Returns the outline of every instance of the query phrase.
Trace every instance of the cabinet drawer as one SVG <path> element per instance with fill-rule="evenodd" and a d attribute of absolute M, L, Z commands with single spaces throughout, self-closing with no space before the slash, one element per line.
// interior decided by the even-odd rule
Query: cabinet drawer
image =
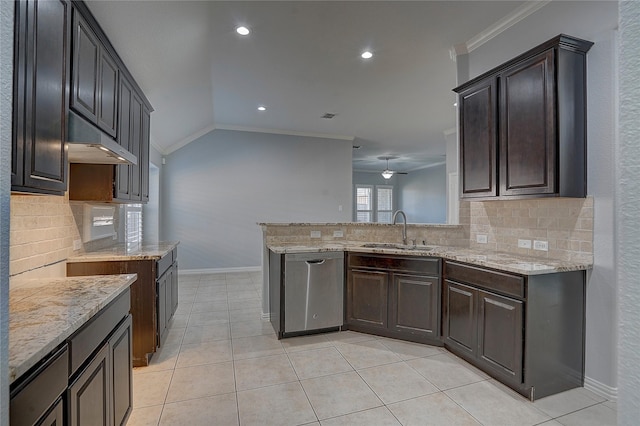
<path fill-rule="evenodd" d="M 71 338 L 69 343 L 70 347 L 70 362 L 71 370 L 70 375 L 73 375 L 89 357 L 102 343 L 116 327 L 120 322 L 124 318 L 129 314 L 130 306 L 130 290 L 128 289 L 96 315 L 93 319 L 73 336 Z"/>
<path fill-rule="evenodd" d="M 162 276 L 169 268 L 173 263 L 173 251 L 166 253 L 161 259 L 157 260 L 156 275 L 156 279 Z"/>
<path fill-rule="evenodd" d="M 520 298 L 525 298 L 525 282 L 524 277 L 485 269 L 453 262 L 445 261 L 444 275 L 448 279 L 470 284 Z"/>
<path fill-rule="evenodd" d="M 429 274 L 436 276 L 440 276 L 440 259 L 436 258 L 407 257 L 403 257 L 388 255 L 380 255 L 382 256 L 372 255 L 349 254 L 348 261 L 348 268 L 382 269 L 392 271 L 398 271 L 415 272 Z"/>
<path fill-rule="evenodd" d="M 28 377 L 18 389 L 14 391 L 10 401 L 10 426 L 31 426 L 48 410 L 59 396 L 66 390 L 69 376 L 69 352 L 66 345 Z"/>

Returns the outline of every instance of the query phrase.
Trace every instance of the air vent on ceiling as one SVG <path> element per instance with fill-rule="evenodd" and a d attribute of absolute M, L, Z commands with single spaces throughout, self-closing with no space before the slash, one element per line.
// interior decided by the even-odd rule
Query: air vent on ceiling
<path fill-rule="evenodd" d="M 334 113 L 325 113 L 322 117 L 322 118 L 327 119 L 331 119 L 335 117 L 337 115 Z"/>

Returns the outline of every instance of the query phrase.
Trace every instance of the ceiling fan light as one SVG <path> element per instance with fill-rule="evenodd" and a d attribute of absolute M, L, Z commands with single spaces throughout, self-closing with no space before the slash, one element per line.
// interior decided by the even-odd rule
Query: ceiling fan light
<path fill-rule="evenodd" d="M 381 173 L 384 179 L 390 179 L 393 175 L 393 171 L 386 169 Z"/>

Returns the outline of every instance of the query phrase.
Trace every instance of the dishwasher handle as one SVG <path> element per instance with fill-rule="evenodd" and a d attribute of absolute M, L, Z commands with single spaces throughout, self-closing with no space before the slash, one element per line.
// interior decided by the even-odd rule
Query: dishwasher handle
<path fill-rule="evenodd" d="M 323 264 L 326 260 L 327 259 L 317 259 L 313 260 L 309 260 L 305 261 L 308 265 L 319 265 Z"/>

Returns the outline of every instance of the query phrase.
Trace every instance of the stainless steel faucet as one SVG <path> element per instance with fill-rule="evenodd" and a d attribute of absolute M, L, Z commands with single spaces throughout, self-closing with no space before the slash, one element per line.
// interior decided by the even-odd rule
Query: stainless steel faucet
<path fill-rule="evenodd" d="M 407 243 L 407 218 L 405 213 L 401 210 L 397 210 L 393 215 L 392 221 L 395 226 L 397 218 L 397 217 L 400 213 L 402 215 L 404 219 L 403 232 L 402 231 L 403 244 L 406 245 Z"/>

